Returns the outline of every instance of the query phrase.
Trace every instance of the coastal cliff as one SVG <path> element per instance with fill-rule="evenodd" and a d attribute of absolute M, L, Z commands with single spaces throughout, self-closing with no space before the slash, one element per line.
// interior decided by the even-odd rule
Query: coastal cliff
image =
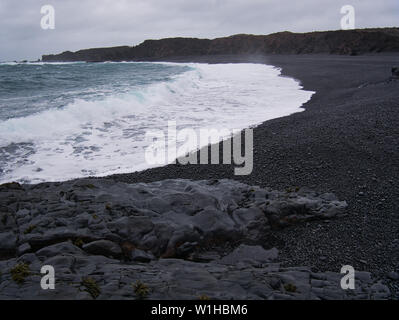
<path fill-rule="evenodd" d="M 282 32 L 266 35 L 251 35 L 243 34 L 209 40 L 210 39 L 184 38 L 170 38 L 158 40 L 147 40 L 136 46 L 122 46 L 116 47 L 87 49 L 74 52 L 67 51 L 60 54 L 42 55 L 42 61 L 48 62 L 55 61 L 91 61 L 95 62 L 108 61 L 153 60 L 172 57 L 229 54 L 307 54 L 320 53 L 350 55 L 385 52 L 399 52 L 399 28 L 380 28 L 376 29 L 363 29 L 302 33 Z"/>

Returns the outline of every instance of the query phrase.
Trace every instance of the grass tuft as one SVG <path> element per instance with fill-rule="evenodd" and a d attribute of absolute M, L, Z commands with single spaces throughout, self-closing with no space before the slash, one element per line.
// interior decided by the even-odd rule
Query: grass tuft
<path fill-rule="evenodd" d="M 21 284 L 25 282 L 25 278 L 31 274 L 30 269 L 28 264 L 24 263 L 20 263 L 16 265 L 10 270 L 11 276 L 13 280 L 14 281 L 19 284 Z"/>
<path fill-rule="evenodd" d="M 95 299 L 100 295 L 101 291 L 98 285 L 95 280 L 89 277 L 86 277 L 88 278 L 84 278 L 81 282 L 81 285 L 85 287 L 85 291 L 87 292 Z"/>
<path fill-rule="evenodd" d="M 295 292 L 297 291 L 297 287 L 295 285 L 291 284 L 285 284 L 284 287 L 287 292 Z"/>
<path fill-rule="evenodd" d="M 36 225 L 30 225 L 29 227 L 24 230 L 24 234 L 28 234 L 32 232 L 36 227 Z"/>
<path fill-rule="evenodd" d="M 140 281 L 136 281 L 136 282 L 137 283 L 133 284 L 133 288 L 136 295 L 139 299 L 144 299 L 148 296 L 149 292 L 149 287 Z"/>
<path fill-rule="evenodd" d="M 84 246 L 84 241 L 80 238 L 76 238 L 73 242 L 74 245 L 80 248 L 82 248 L 83 244 Z"/>

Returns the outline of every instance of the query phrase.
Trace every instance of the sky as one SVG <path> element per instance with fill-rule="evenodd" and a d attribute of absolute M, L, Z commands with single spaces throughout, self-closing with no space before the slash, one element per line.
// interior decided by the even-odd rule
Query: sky
<path fill-rule="evenodd" d="M 37 60 L 42 54 L 59 53 L 67 50 L 74 51 L 87 48 L 123 45 L 135 46 L 146 39 L 158 39 L 168 37 L 184 37 L 213 38 L 243 33 L 252 34 L 267 34 L 281 31 L 304 32 L 341 29 L 340 21 L 343 16 L 340 12 L 342 5 L 352 5 L 355 10 L 355 27 L 359 28 L 399 26 L 399 0 L 303 0 L 299 1 L 289 0 L 111 0 L 0 0 L 0 61 L 29 60 Z M 55 11 L 55 29 L 41 29 L 41 21 L 44 15 L 40 11 L 43 5 L 52 5 Z"/>

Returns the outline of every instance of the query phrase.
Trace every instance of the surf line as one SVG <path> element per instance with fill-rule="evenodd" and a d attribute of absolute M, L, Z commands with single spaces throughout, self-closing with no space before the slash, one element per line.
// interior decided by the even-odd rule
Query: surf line
<path fill-rule="evenodd" d="M 234 171 L 234 175 L 250 175 L 253 169 L 253 129 L 249 128 L 244 130 L 221 128 L 223 129 L 209 128 L 202 128 L 197 131 L 191 128 L 184 128 L 177 131 L 177 126 L 176 121 L 168 121 L 167 129 L 167 133 L 160 129 L 146 131 L 145 140 L 149 145 L 145 149 L 145 159 L 148 164 L 153 166 L 158 165 L 176 164 L 177 162 L 182 165 L 191 164 L 220 164 L 219 144 L 223 144 L 223 155 L 222 164 L 232 165 L 232 160 L 235 166 Z M 200 149 L 199 162 L 196 151 Z M 208 150 L 209 143 L 211 152 L 210 157 Z M 242 143 L 242 132 L 244 135 L 244 143 Z M 244 151 L 244 156 L 241 152 Z"/>

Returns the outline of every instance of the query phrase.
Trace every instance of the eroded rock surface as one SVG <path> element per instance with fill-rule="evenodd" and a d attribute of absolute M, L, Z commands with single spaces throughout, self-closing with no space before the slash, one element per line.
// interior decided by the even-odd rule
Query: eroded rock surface
<path fill-rule="evenodd" d="M 340 288 L 341 275 L 333 273 L 313 273 L 310 268 L 280 268 L 277 249 L 265 250 L 268 230 L 314 219 L 329 219 L 343 212 L 347 203 L 337 200 L 333 194 L 320 194 L 304 190 L 277 191 L 249 186 L 232 180 L 208 181 L 168 180 L 146 184 L 128 184 L 99 179 L 82 179 L 77 181 L 22 186 L 10 184 L 0 186 L 0 299 L 25 298 L 50 298 L 55 299 L 112 298 L 195 299 L 203 295 L 215 299 L 292 299 L 389 298 L 389 291 L 383 284 L 374 282 L 369 273 L 362 273 L 355 291 L 345 291 Z M 42 290 L 40 286 L 40 270 L 43 265 L 53 265 L 56 275 L 56 290 Z"/>

